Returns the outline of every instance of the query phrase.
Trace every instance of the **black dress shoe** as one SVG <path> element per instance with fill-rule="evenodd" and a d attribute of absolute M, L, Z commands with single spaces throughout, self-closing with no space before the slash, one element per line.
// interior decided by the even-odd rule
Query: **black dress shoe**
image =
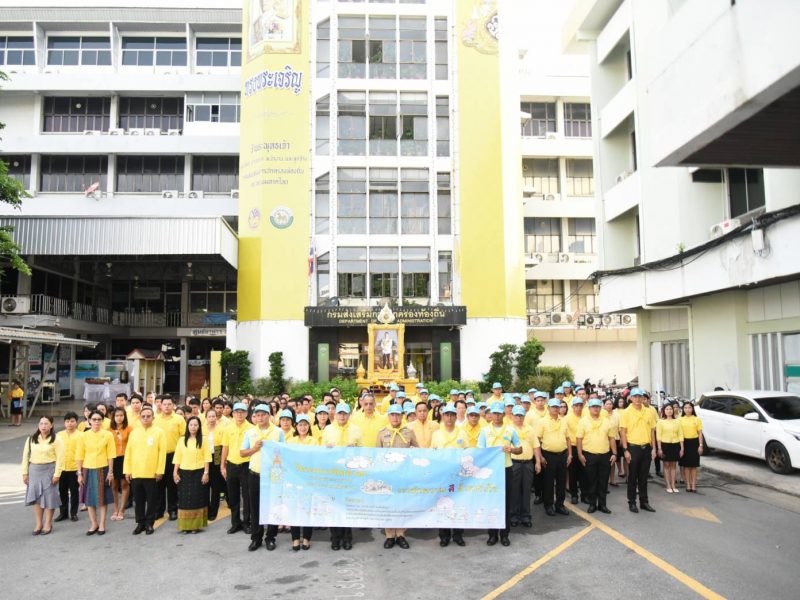
<path fill-rule="evenodd" d="M 97 533 L 97 535 L 101 536 L 105 535 L 106 531 L 107 530 L 99 530 L 98 528 Z"/>
<path fill-rule="evenodd" d="M 642 503 L 639 504 L 642 510 L 649 512 L 655 513 L 656 511 L 655 509 L 646 502 Z"/>
<path fill-rule="evenodd" d="M 299 545 L 295 545 L 297 546 L 292 546 L 292 550 L 295 552 L 297 552 L 301 550 L 301 546 Z"/>
<path fill-rule="evenodd" d="M 545 510 L 546 514 L 551 517 L 556 515 L 556 514 L 555 510 L 551 507 L 547 507 Z"/>
<path fill-rule="evenodd" d="M 54 519 L 54 522 L 60 522 L 68 519 L 68 516 L 65 514 L 59 514 L 59 516 Z"/>
<path fill-rule="evenodd" d="M 586 498 L 582 496 L 581 499 L 581 503 L 588 504 L 586 505 L 590 504 L 589 500 Z"/>
<path fill-rule="evenodd" d="M 132 534 L 134 535 L 138 535 L 145 531 L 145 525 L 143 524 L 137 524 L 136 528 L 133 530 Z"/>
<path fill-rule="evenodd" d="M 86 532 L 86 536 L 91 536 L 97 533 L 98 531 L 98 529 L 92 529 L 87 531 Z M 35 533 L 35 535 L 37 535 L 42 532 L 40 531 L 42 530 L 38 530 L 39 533 Z"/>
<path fill-rule="evenodd" d="M 339 543 L 333 542 L 331 544 L 331 549 L 334 551 L 339 551 L 341 547 Z"/>
<path fill-rule="evenodd" d="M 177 520 L 178 516 L 177 511 L 173 511 L 169 513 L 169 519 L 170 521 L 174 521 Z"/>
<path fill-rule="evenodd" d="M 539 505 L 543 503 L 543 497 L 541 496 L 535 496 L 533 504 L 535 505 Z"/>
<path fill-rule="evenodd" d="M 612 511 L 609 509 L 604 505 L 600 506 L 598 508 L 599 511 L 605 514 L 611 514 Z"/>
<path fill-rule="evenodd" d="M 252 532 L 252 530 L 250 526 L 248 525 L 246 525 L 242 527 L 242 531 L 247 535 L 250 535 Z"/>
<path fill-rule="evenodd" d="M 597 508 L 596 506 L 592 505 L 591 504 L 586 512 L 590 514 L 596 512 Z"/>
<path fill-rule="evenodd" d="M 396 543 L 400 548 L 405 549 L 409 549 L 410 547 L 409 543 L 407 541 L 404 536 L 398 536 L 396 539 Z"/>
<path fill-rule="evenodd" d="M 566 516 L 570 514 L 570 511 L 563 506 L 558 506 L 555 508 L 555 512 L 562 515 Z"/>
<path fill-rule="evenodd" d="M 530 521 L 524 521 L 523 520 L 522 525 L 527 528 L 531 528 L 532 526 L 532 522 Z"/>
<path fill-rule="evenodd" d="M 256 551 L 262 544 L 261 540 L 253 540 L 248 547 L 248 551 Z"/>
<path fill-rule="evenodd" d="M 500 538 L 500 542 L 502 546 L 506 546 L 504 547 L 510 546 L 510 541 L 508 537 L 506 536 L 501 536 Z"/>
<path fill-rule="evenodd" d="M 578 496 L 571 496 L 571 498 L 570 500 L 573 505 L 578 504 Z"/>
<path fill-rule="evenodd" d="M 387 538 L 384 543 L 383 547 L 386 549 L 390 549 L 394 547 L 395 543 L 395 539 L 393 538 Z"/>
<path fill-rule="evenodd" d="M 466 545 L 465 542 L 462 537 L 458 536 L 453 538 L 453 542 L 457 545 L 461 547 L 463 547 Z"/>
<path fill-rule="evenodd" d="M 242 530 L 243 529 L 241 525 L 232 525 L 227 531 L 228 534 L 234 534 Z"/>
<path fill-rule="evenodd" d="M 352 549 L 352 542 L 348 540 L 346 540 L 342 543 L 342 547 L 343 549 L 348 551 Z"/>
<path fill-rule="evenodd" d="M 77 515 L 72 515 L 70 518 L 71 521 L 76 522 L 79 520 Z"/>
<path fill-rule="evenodd" d="M 637 513 L 639 512 L 639 510 L 636 505 L 635 503 L 629 503 L 629 508 L 630 512 Z"/>
<path fill-rule="evenodd" d="M 498 538 L 497 535 L 490 535 L 486 542 L 488 546 L 494 546 L 498 542 Z"/>
<path fill-rule="evenodd" d="M 444 539 L 440 539 L 439 545 L 441 546 L 439 547 L 446 547 L 449 545 L 450 541 L 451 540 Z"/>
<path fill-rule="evenodd" d="M 146 525 L 145 530 L 145 534 L 147 535 L 151 535 L 154 533 L 154 529 L 152 525 Z"/>
<path fill-rule="evenodd" d="M 265 544 L 266 548 L 268 551 L 272 551 L 276 549 L 276 543 L 274 539 L 267 539 Z"/>

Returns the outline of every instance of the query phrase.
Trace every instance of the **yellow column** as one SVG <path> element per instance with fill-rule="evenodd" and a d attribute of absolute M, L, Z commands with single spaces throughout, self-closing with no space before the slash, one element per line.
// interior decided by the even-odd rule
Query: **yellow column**
<path fill-rule="evenodd" d="M 210 356 L 210 374 L 209 391 L 210 397 L 214 398 L 220 395 L 222 390 L 221 388 L 222 382 L 221 365 L 220 363 L 222 351 L 211 351 Z"/>

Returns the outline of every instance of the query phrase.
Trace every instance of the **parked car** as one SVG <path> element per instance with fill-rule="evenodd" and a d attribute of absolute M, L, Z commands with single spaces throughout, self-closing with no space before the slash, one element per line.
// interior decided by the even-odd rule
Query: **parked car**
<path fill-rule="evenodd" d="M 708 392 L 702 395 L 697 403 L 697 415 L 702 419 L 704 436 L 710 448 L 763 459 L 774 472 L 787 475 L 795 468 L 800 468 L 800 397 L 783 392 L 746 390 Z"/>

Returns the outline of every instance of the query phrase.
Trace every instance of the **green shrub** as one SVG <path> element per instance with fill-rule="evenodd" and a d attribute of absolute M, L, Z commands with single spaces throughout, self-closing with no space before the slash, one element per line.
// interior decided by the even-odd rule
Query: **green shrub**
<path fill-rule="evenodd" d="M 226 348 L 222 351 L 220 362 L 222 377 L 222 383 L 226 394 L 240 397 L 252 392 L 253 386 L 251 379 L 251 363 L 248 352 L 243 350 L 233 352 Z M 233 383 L 226 380 L 226 373 L 232 368 L 238 369 L 238 383 Z"/>
<path fill-rule="evenodd" d="M 539 367 L 539 375 L 549 377 L 551 380 L 551 388 L 546 390 L 552 395 L 554 389 L 559 386 L 565 380 L 574 381 L 574 373 L 571 367 L 564 365 L 560 366 L 543 366 Z M 538 388 L 538 386 L 533 386 Z"/>

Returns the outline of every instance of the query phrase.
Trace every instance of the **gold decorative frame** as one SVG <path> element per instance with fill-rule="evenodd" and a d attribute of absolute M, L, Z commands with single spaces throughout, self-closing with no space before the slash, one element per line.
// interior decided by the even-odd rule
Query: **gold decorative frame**
<path fill-rule="evenodd" d="M 369 343 L 369 347 L 368 357 L 369 363 L 367 371 L 369 379 L 396 380 L 400 380 L 404 378 L 404 324 L 378 324 L 368 324 Z M 395 332 L 397 345 L 396 364 L 392 364 L 392 368 L 386 368 L 382 367 L 376 363 L 376 346 L 378 342 L 383 336 L 384 332 Z"/>

